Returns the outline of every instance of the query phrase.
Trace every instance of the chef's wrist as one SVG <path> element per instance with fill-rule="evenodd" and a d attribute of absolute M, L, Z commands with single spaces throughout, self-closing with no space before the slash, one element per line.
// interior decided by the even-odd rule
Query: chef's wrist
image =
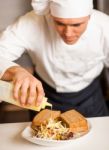
<path fill-rule="evenodd" d="M 9 68 L 8 68 L 3 75 L 1 79 L 7 81 L 12 81 L 17 72 L 21 71 L 23 68 L 20 66 L 13 66 Z"/>

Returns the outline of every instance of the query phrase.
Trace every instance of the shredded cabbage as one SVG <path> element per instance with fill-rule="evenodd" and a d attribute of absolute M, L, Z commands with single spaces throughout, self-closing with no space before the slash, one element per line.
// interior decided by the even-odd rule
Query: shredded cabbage
<path fill-rule="evenodd" d="M 65 124 L 62 123 L 62 121 L 52 120 L 54 119 L 49 119 L 47 123 L 45 124 L 41 124 L 41 125 L 34 128 L 35 133 L 34 131 L 34 133 L 36 137 L 41 138 L 47 139 L 60 140 L 65 140 L 69 139 L 73 137 L 73 133 L 69 132 L 69 128 L 67 128 Z"/>

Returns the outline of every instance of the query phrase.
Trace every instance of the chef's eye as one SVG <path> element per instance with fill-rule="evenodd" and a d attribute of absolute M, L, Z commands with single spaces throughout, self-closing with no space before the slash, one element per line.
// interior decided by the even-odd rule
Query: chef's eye
<path fill-rule="evenodd" d="M 73 24 L 70 26 L 77 27 L 78 27 L 82 24 Z"/>
<path fill-rule="evenodd" d="M 65 26 L 63 23 L 59 22 L 55 22 L 57 26 L 58 25 L 61 26 Z"/>

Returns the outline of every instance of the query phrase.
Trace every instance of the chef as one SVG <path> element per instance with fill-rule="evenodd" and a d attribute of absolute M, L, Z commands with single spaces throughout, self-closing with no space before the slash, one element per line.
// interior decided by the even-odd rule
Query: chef
<path fill-rule="evenodd" d="M 12 81 L 14 85 L 13 96 L 14 94 L 15 99 L 20 101 L 21 105 L 31 105 L 34 101 L 38 105 L 40 105 L 44 96 L 47 97 L 49 102 L 53 104 L 53 109 L 60 110 L 63 112 L 71 109 L 75 109 L 87 117 L 104 116 L 108 115 L 108 112 L 103 95 L 102 94 L 99 79 L 104 66 L 109 67 L 109 17 L 101 12 L 93 9 L 93 0 L 32 0 L 33 11 L 30 12 L 19 18 L 20 19 L 11 25 L 1 34 L 0 41 L 0 74 L 1 80 Z M 13 62 L 17 59 L 25 52 L 23 51 L 27 51 L 30 56 L 35 67 L 35 74 L 34 76 L 24 69 L 24 68 Z M 21 93 L 19 97 L 19 89 Z"/>

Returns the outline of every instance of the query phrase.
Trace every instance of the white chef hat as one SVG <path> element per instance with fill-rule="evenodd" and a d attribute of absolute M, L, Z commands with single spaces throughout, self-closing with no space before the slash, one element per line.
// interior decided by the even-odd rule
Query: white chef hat
<path fill-rule="evenodd" d="M 32 0 L 32 4 L 33 8 L 37 14 L 41 15 L 45 15 L 50 12 L 53 16 L 61 18 L 78 18 L 87 16 L 91 14 L 93 9 L 93 0 Z"/>

